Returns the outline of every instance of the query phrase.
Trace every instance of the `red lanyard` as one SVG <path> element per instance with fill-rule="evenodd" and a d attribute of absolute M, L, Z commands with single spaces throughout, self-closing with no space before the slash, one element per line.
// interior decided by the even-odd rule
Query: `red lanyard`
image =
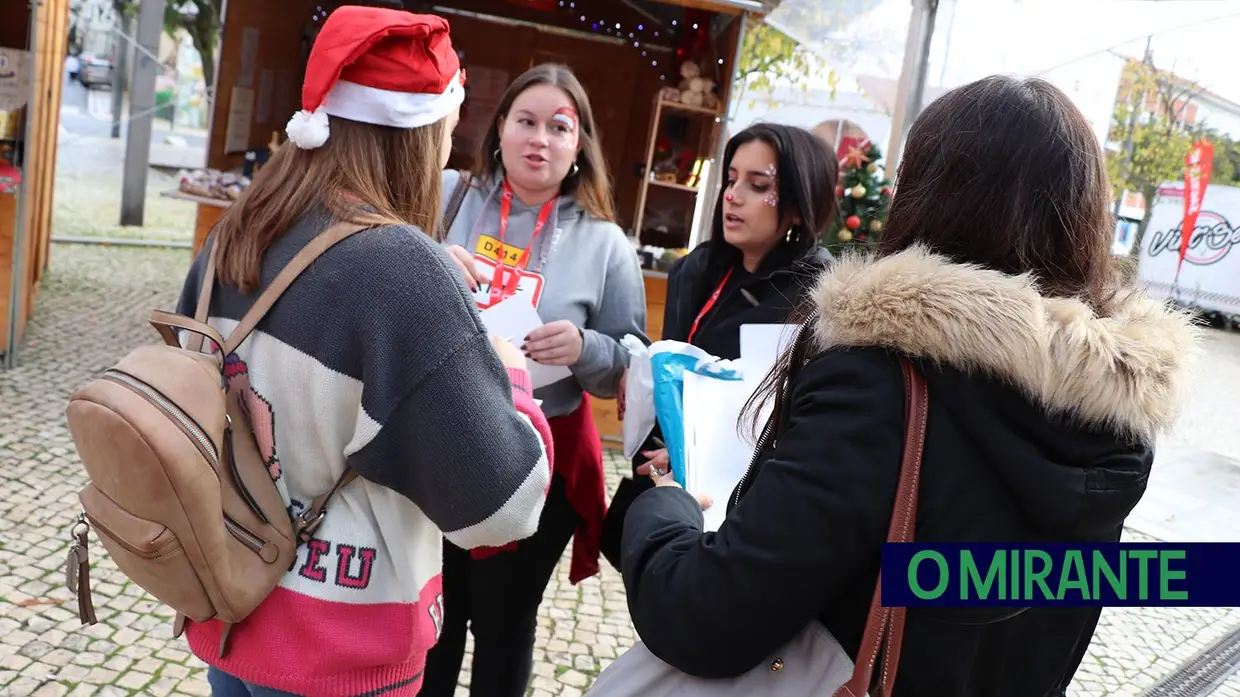
<path fill-rule="evenodd" d="M 694 320 L 687 338 L 687 342 L 691 343 L 698 329 L 701 320 L 707 315 L 717 302 L 725 285 L 728 281 L 733 271 L 734 267 L 728 269 L 721 281 L 706 302 Z"/>
<path fill-rule="evenodd" d="M 500 210 L 498 262 L 490 288 L 490 304 L 493 305 L 514 295 L 517 291 L 521 276 L 520 271 L 526 267 L 536 240 L 555 207 L 558 197 L 552 199 L 544 204 L 538 213 L 530 241 L 519 257 L 512 272 L 506 276 L 506 255 L 505 236 L 508 225 L 514 191 L 505 177 L 500 204 Z"/>

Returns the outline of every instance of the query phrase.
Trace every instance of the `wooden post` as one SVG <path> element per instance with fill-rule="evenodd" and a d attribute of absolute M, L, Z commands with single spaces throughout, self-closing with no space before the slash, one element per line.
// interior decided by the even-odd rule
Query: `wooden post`
<path fill-rule="evenodd" d="M 163 24 L 165 0 L 141 0 L 138 16 L 136 39 L 139 49 L 134 52 L 135 62 L 130 92 L 130 105 L 119 224 L 123 225 L 142 226 L 143 222 L 155 98 L 155 82 L 158 64 L 152 57 L 158 50 Z"/>
<path fill-rule="evenodd" d="M 889 147 L 885 155 L 886 162 L 885 169 L 889 172 L 896 172 L 901 158 L 904 141 L 912 123 L 921 111 L 928 67 L 928 57 L 939 0 L 913 0 L 913 9 L 909 22 L 903 65 L 899 81 L 893 115 Z"/>

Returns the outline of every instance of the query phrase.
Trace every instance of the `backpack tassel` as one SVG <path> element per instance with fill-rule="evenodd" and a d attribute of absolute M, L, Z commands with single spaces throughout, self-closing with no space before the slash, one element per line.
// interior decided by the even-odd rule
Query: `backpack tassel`
<path fill-rule="evenodd" d="M 88 542 L 89 525 L 83 511 L 74 523 L 70 534 L 72 541 L 66 560 L 66 585 L 69 591 L 77 597 L 79 617 L 83 625 L 93 625 L 97 623 L 90 586 Z"/>

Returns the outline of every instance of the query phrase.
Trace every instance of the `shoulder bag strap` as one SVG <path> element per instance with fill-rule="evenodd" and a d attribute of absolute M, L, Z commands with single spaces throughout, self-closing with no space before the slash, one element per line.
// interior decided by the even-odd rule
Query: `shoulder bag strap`
<path fill-rule="evenodd" d="M 928 413 L 928 391 L 924 378 L 909 359 L 901 357 L 906 390 L 906 433 L 898 486 L 887 542 L 913 542 L 922 461 Z M 873 683 L 874 670 L 882 655 L 880 675 L 875 697 L 890 697 L 895 681 L 902 645 L 906 608 L 883 607 L 881 601 L 881 571 L 877 580 L 867 621 L 851 679 L 835 693 L 836 697 L 864 697 Z"/>
<path fill-rule="evenodd" d="M 906 357 L 900 357 L 906 395 L 906 430 L 895 503 L 889 525 L 888 542 L 913 542 L 922 461 L 927 423 L 929 398 L 927 386 L 918 368 Z M 882 657 L 879 684 L 873 697 L 891 697 L 901 652 L 906 609 L 883 607 L 881 601 L 881 572 L 876 583 L 866 624 L 851 679 L 835 692 L 835 697 L 864 697 L 873 683 L 874 670 Z M 804 322 L 790 350 L 788 380 L 776 393 L 775 403 L 765 429 L 773 436 L 778 430 L 778 424 L 791 381 L 805 362 L 810 336 L 818 313 L 814 312 Z"/>
<path fill-rule="evenodd" d="M 449 200 L 444 216 L 436 231 L 434 238 L 437 242 L 442 242 L 446 237 L 458 213 L 471 182 L 471 176 L 469 172 L 461 171 L 459 175 L 458 181 Z"/>
<path fill-rule="evenodd" d="M 361 224 L 342 222 L 334 225 L 318 235 L 299 251 L 260 295 L 227 338 L 223 350 L 225 356 L 231 354 L 246 338 L 279 298 L 306 268 L 331 247 L 350 236 L 369 227 Z"/>
<path fill-rule="evenodd" d="M 212 247 L 208 257 L 208 261 L 201 282 L 197 305 L 194 318 L 199 324 L 206 324 L 209 312 L 210 303 L 216 278 L 217 245 L 212 239 Z M 201 352 L 204 337 L 200 334 L 190 332 L 187 347 L 190 351 Z M 223 349 L 222 343 L 218 348 Z"/>
<path fill-rule="evenodd" d="M 281 271 L 269 286 L 260 296 L 227 339 L 225 345 L 220 347 L 225 357 L 239 346 L 280 296 L 307 267 L 331 246 L 351 235 L 370 226 L 342 222 L 334 225 L 320 234 L 302 249 Z M 218 251 L 218 245 L 214 239 L 202 280 L 194 319 L 199 323 L 206 323 L 216 278 L 216 267 Z M 187 348 L 192 351 L 201 352 L 203 335 L 191 334 Z"/>

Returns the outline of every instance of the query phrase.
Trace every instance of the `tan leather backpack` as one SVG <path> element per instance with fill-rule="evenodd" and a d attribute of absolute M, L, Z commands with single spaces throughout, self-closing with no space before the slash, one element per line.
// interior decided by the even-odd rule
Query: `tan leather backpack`
<path fill-rule="evenodd" d="M 238 395 L 228 393 L 223 364 L 295 279 L 325 250 L 365 227 L 341 223 L 320 234 L 290 260 L 226 339 L 206 323 L 215 276 L 216 250 L 209 257 L 194 319 L 156 310 L 149 319 L 166 344 L 143 346 L 72 394 L 67 409 L 68 426 L 91 483 L 79 492 L 82 511 L 73 529 L 66 574 L 67 585 L 77 596 L 82 624 L 96 623 L 90 591 L 87 533 L 92 528 L 122 573 L 177 612 L 173 636 L 181 636 L 186 617 L 200 623 L 216 618 L 227 624 L 218 648 L 222 658 L 230 631 L 266 598 L 293 564 L 298 546 L 308 541 L 322 521 L 329 498 L 355 477 L 350 469 L 298 516 L 287 509 L 261 457 Z M 189 333 L 188 347 L 182 349 L 177 329 Z M 204 337 L 210 340 L 209 353 L 201 352 Z"/>

